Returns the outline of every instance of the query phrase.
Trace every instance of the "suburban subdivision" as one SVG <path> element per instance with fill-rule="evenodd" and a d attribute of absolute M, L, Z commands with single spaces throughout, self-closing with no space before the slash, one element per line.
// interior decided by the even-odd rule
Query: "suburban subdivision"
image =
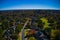
<path fill-rule="evenodd" d="M 0 40 L 60 40 L 60 10 L 41 10 L 37 9 L 39 10 L 4 10 L 0 11 Z"/>

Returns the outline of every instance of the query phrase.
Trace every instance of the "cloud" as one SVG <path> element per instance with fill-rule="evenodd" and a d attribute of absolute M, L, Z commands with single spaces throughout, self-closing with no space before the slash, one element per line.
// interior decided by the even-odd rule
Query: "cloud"
<path fill-rule="evenodd" d="M 49 9 L 60 10 L 60 9 L 55 7 L 44 5 L 16 5 L 18 6 L 13 6 L 6 8 L 4 8 L 0 9 L 1 10 L 13 10 L 24 9 Z"/>

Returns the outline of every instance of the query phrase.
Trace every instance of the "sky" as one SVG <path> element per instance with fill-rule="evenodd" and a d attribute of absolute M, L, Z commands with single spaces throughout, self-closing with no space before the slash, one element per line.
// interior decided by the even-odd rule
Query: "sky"
<path fill-rule="evenodd" d="M 0 0 L 0 10 L 6 10 L 19 9 L 57 9 L 58 10 L 59 9 L 60 11 L 60 7 L 59 3 L 60 5 L 60 0 Z"/>

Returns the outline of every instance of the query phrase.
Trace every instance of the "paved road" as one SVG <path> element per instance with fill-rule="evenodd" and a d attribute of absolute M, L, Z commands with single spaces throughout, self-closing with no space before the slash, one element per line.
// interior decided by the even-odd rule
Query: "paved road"
<path fill-rule="evenodd" d="M 24 36 L 25 38 L 24 33 L 24 28 L 25 28 L 29 21 L 29 18 L 25 23 L 22 30 L 21 31 L 22 40 L 25 40 Z"/>

